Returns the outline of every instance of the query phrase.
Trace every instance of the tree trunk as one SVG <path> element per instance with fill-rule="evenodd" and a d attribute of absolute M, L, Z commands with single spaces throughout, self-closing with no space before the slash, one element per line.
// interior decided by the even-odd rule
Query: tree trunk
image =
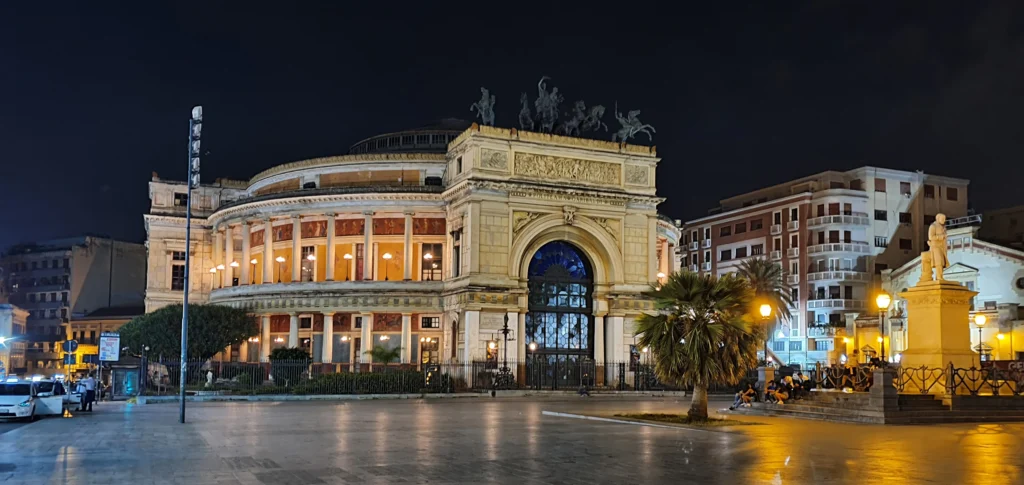
<path fill-rule="evenodd" d="M 691 420 L 708 420 L 708 405 L 707 386 L 703 385 L 699 386 L 695 385 L 691 402 L 691 405 L 687 415 Z"/>

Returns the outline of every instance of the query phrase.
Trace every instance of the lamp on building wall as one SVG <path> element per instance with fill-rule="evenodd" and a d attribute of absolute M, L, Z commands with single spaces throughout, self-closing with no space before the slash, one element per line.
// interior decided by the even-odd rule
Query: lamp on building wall
<path fill-rule="evenodd" d="M 282 266 L 283 264 L 286 260 L 283 256 L 278 256 L 275 260 L 278 264 L 278 275 L 277 282 L 280 283 L 281 281 Z"/>
<path fill-rule="evenodd" d="M 251 268 L 251 284 L 255 284 L 256 267 L 258 260 L 254 258 L 250 260 Z"/>
<path fill-rule="evenodd" d="M 218 271 L 222 271 L 226 269 L 226 268 L 224 264 L 218 264 L 216 267 L 216 268 Z"/>
<path fill-rule="evenodd" d="M 316 260 L 316 256 L 315 255 L 311 253 L 312 254 L 307 255 L 306 259 L 309 261 L 314 261 Z"/>
<path fill-rule="evenodd" d="M 349 337 L 347 335 L 343 335 L 340 337 L 340 341 L 345 342 L 349 341 Z"/>
<path fill-rule="evenodd" d="M 389 263 L 392 258 L 393 257 L 391 253 L 387 252 L 385 252 L 382 256 L 382 257 L 385 261 L 384 268 L 385 266 L 385 281 L 389 280 L 388 279 L 388 269 Z"/>
<path fill-rule="evenodd" d="M 977 313 L 974 318 L 974 322 L 978 330 L 979 340 L 978 346 L 979 362 L 979 369 L 980 367 L 980 363 L 984 354 L 983 344 L 982 337 L 982 330 L 983 326 L 987 323 L 987 317 L 981 313 Z"/>
<path fill-rule="evenodd" d="M 211 267 L 213 268 L 210 268 L 209 272 L 214 274 L 217 273 L 217 268 L 215 267 Z"/>
<path fill-rule="evenodd" d="M 879 338 L 879 342 L 881 345 L 881 352 L 880 354 L 883 365 L 888 359 L 885 349 L 885 344 L 884 340 L 885 334 L 885 325 L 884 318 L 885 312 L 888 308 L 891 302 L 891 297 L 885 293 L 880 293 L 876 298 L 876 305 L 879 310 L 879 322 L 881 335 Z"/>
<path fill-rule="evenodd" d="M 343 260 L 345 261 L 345 281 L 349 280 L 348 279 L 350 268 L 349 269 L 350 262 L 353 258 L 353 255 L 349 253 L 345 253 L 343 256 Z"/>
<path fill-rule="evenodd" d="M 237 261 L 233 261 L 229 263 L 229 266 L 236 268 L 240 266 L 240 265 Z"/>
<path fill-rule="evenodd" d="M 431 265 L 431 271 L 427 274 L 429 274 L 428 280 L 431 281 L 433 280 L 433 269 L 436 269 L 437 266 L 436 263 L 432 263 L 433 257 L 432 253 L 425 253 L 423 258 L 427 263 Z"/>

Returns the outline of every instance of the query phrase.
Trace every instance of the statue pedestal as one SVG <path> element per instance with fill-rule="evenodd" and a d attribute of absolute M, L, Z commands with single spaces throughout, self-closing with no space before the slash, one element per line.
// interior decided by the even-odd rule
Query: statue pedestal
<path fill-rule="evenodd" d="M 978 294 L 959 284 L 947 281 L 924 281 L 898 295 L 907 300 L 907 350 L 903 352 L 900 363 L 902 368 L 914 368 L 945 369 L 950 363 L 957 368 L 969 368 L 976 364 L 976 355 L 971 349 L 969 308 L 971 299 Z M 944 385 L 935 385 L 928 390 L 933 394 L 944 394 L 946 390 Z M 918 393 L 918 389 L 905 389 L 904 393 Z"/>

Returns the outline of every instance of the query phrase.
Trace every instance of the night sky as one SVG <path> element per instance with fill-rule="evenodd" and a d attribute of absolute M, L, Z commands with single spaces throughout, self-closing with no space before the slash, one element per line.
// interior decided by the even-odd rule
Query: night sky
<path fill-rule="evenodd" d="M 497 125 L 515 127 L 520 92 L 535 96 L 538 77 L 548 75 L 565 96 L 564 111 L 577 99 L 608 107 L 604 122 L 617 127 L 611 108 L 643 110 L 639 118 L 657 128 L 660 194 L 670 197 L 660 210 L 678 219 L 698 217 L 724 197 L 820 171 L 870 165 L 971 178 L 970 202 L 978 210 L 1021 204 L 1024 95 L 1024 2 L 846 2 L 820 0 L 804 2 L 674 2 L 662 11 L 636 3 L 566 5 L 522 2 L 475 2 L 458 6 L 418 1 L 416 8 L 393 2 L 272 2 L 230 2 L 154 2 L 97 7 L 110 2 L 4 2 L 0 16 L 0 245 L 91 232 L 142 242 L 151 171 L 179 181 L 185 179 L 187 122 L 192 105 L 204 105 L 203 181 L 224 177 L 245 179 L 270 166 L 310 157 L 344 154 L 352 143 L 374 134 L 419 126 L 444 117 L 473 118 L 468 109 L 485 85 L 497 96 Z"/>

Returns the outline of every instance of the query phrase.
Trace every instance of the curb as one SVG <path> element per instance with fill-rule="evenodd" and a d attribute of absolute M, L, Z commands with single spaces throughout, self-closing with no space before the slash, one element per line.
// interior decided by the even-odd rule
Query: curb
<path fill-rule="evenodd" d="M 652 427 L 657 428 L 681 430 L 694 429 L 698 429 L 689 427 L 668 425 L 628 420 L 601 417 L 569 413 L 550 411 L 542 411 L 542 415 L 567 418 L 587 420 L 620 424 L 625 424 Z"/>
<path fill-rule="evenodd" d="M 426 399 L 452 399 L 491 398 L 490 392 L 483 393 L 425 394 L 351 394 L 305 395 L 276 394 L 260 395 L 228 395 L 186 396 L 186 402 L 280 402 L 327 401 L 397 400 Z M 685 397 L 685 391 L 671 391 L 656 393 L 638 393 L 634 391 L 611 391 L 609 392 L 593 392 L 591 397 L 628 398 L 659 397 Z M 578 396 L 577 391 L 496 391 L 495 397 L 536 397 L 541 398 Z M 137 396 L 137 404 L 154 404 L 179 402 L 179 396 Z"/>

